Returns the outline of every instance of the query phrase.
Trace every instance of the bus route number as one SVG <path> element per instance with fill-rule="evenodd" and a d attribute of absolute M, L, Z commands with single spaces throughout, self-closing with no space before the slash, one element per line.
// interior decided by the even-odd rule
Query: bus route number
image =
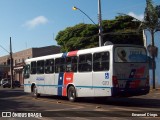
<path fill-rule="evenodd" d="M 102 81 L 102 85 L 109 85 L 109 81 Z"/>

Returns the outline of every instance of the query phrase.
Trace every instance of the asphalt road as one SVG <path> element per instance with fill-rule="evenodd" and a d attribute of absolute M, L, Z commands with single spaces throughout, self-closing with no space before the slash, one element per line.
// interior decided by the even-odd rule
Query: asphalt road
<path fill-rule="evenodd" d="M 23 88 L 17 88 L 13 89 L 7 88 L 1 88 L 0 86 L 0 114 L 1 118 L 0 119 L 10 119 L 14 120 L 21 119 L 26 119 L 28 118 L 26 117 L 31 117 L 27 119 L 46 119 L 46 120 L 51 119 L 65 119 L 63 118 L 70 120 L 76 119 L 77 120 L 89 120 L 93 119 L 97 120 L 98 116 L 101 120 L 106 119 L 116 119 L 120 120 L 131 119 L 136 119 L 140 118 L 147 119 L 154 118 L 152 117 L 160 118 L 160 92 L 159 90 L 153 91 L 151 91 L 148 95 L 138 96 L 127 98 L 106 98 L 102 99 L 86 98 L 79 99 L 78 101 L 73 103 L 68 101 L 66 97 L 50 96 L 44 95 L 37 99 L 34 98 L 29 94 L 23 92 Z M 12 113 L 11 114 L 12 118 L 8 117 L 2 118 L 2 115 L 6 116 L 5 112 L 9 112 L 8 114 Z"/>

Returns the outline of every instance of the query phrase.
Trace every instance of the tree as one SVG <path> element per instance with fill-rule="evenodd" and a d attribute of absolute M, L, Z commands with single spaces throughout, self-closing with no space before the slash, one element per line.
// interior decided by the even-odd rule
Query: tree
<path fill-rule="evenodd" d="M 106 41 L 110 41 L 115 44 L 130 44 L 143 45 L 143 40 L 142 31 L 138 32 L 137 31 L 138 28 L 140 24 L 140 21 L 132 21 L 135 19 L 131 16 L 123 15 L 118 15 L 120 16 L 115 16 L 117 17 L 113 20 L 105 20 L 103 21 L 104 37 L 104 42 Z"/>
<path fill-rule="evenodd" d="M 152 57 L 152 67 L 153 83 L 153 89 L 155 89 L 155 63 L 156 65 L 155 60 L 156 55 L 157 57 L 157 47 L 155 47 L 154 34 L 159 31 L 160 31 L 160 6 L 154 6 L 152 0 L 146 0 L 146 6 L 145 11 L 144 20 L 141 25 L 141 28 L 145 29 L 149 31 L 151 35 L 151 44 L 149 48 L 149 52 Z"/>
<path fill-rule="evenodd" d="M 86 24 L 81 23 L 72 27 L 68 27 L 64 30 L 59 32 L 57 36 L 56 35 L 56 40 L 59 45 L 61 46 L 61 51 L 64 52 L 76 50 L 93 47 L 98 45 L 98 40 L 97 43 L 95 39 L 98 39 L 98 33 L 96 36 L 96 34 L 98 30 L 98 29 L 95 25 L 89 24 L 88 25 Z"/>
<path fill-rule="evenodd" d="M 138 33 L 137 30 L 140 24 L 140 22 L 138 21 L 133 21 L 134 18 L 129 16 L 117 16 L 115 19 L 111 20 L 104 20 L 102 21 L 103 33 L 103 42 L 110 41 L 115 44 L 132 44 L 143 45 L 143 41 L 142 32 Z M 81 23 L 72 27 L 68 27 L 65 29 L 59 32 L 56 38 L 57 43 L 61 46 L 61 51 L 64 52 L 75 50 L 83 49 L 87 48 L 98 47 L 98 28 L 97 26 L 92 24 L 87 24 Z"/>

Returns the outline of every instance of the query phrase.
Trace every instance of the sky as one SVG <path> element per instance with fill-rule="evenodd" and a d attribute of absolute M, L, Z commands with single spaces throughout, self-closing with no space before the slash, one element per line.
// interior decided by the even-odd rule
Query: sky
<path fill-rule="evenodd" d="M 67 27 L 70 27 L 80 23 L 88 23 L 92 24 L 92 22 L 83 14 L 79 11 L 72 10 L 72 7 L 75 6 L 79 8 L 83 11 L 96 23 L 98 23 L 97 17 L 98 11 L 98 0 L 0 0 L 0 56 L 7 55 L 9 50 L 9 44 L 10 36 L 12 39 L 12 46 L 13 52 L 17 52 L 26 49 L 34 47 L 40 47 L 53 45 L 57 45 L 55 38 L 59 31 L 63 30 Z M 105 20 L 114 19 L 119 13 L 123 13 L 131 15 L 141 20 L 143 19 L 144 11 L 146 4 L 145 0 L 101 0 L 102 10 L 101 8 L 102 14 L 102 19 Z M 160 5 L 160 0 L 153 0 L 156 5 Z"/>

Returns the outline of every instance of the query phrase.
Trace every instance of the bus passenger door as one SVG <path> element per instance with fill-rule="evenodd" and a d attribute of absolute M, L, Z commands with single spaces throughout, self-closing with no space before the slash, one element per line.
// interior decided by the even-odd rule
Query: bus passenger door
<path fill-rule="evenodd" d="M 26 65 L 25 65 L 23 73 L 24 81 L 24 92 L 31 92 L 31 88 L 30 75 L 30 65 L 28 64 Z"/>

